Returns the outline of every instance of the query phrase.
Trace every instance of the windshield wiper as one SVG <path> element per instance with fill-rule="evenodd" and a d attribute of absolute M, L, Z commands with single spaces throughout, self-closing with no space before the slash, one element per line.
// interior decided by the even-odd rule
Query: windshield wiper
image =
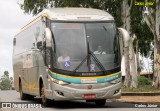
<path fill-rule="evenodd" d="M 90 55 L 88 54 L 82 61 L 73 71 L 74 72 L 78 71 L 76 70 L 79 69 L 84 62 L 88 59 Z"/>
<path fill-rule="evenodd" d="M 104 26 L 103 25 L 103 29 L 108 32 L 107 28 Z"/>
<path fill-rule="evenodd" d="M 91 50 L 90 53 L 92 55 L 93 59 L 97 64 L 103 73 L 105 73 L 105 69 L 98 59 L 97 58 Z"/>
<path fill-rule="evenodd" d="M 92 56 L 94 61 L 95 61 L 102 72 L 105 73 L 105 69 L 102 64 L 101 64 L 97 58 L 93 53 L 93 52 L 90 51 L 90 52 L 82 61 L 73 71 L 74 72 L 76 72 L 82 65 L 86 60 L 89 60 L 90 56 Z"/>

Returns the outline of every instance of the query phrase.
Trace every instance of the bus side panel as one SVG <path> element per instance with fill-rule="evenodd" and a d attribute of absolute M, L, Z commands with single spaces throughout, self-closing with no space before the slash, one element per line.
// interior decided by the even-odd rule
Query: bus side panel
<path fill-rule="evenodd" d="M 19 77 L 20 77 L 22 84 L 22 88 L 24 93 L 30 94 L 33 95 L 37 95 L 39 92 L 38 88 L 39 84 L 39 82 L 38 84 L 39 78 L 38 65 L 31 66 L 30 62 L 31 63 L 35 63 L 35 59 L 34 61 L 33 58 L 32 52 L 34 49 L 38 49 L 42 48 L 42 23 L 41 19 L 37 19 L 37 21 L 32 23 L 30 27 L 28 27 L 17 34 L 15 38 L 16 39 L 16 43 L 14 44 L 13 59 L 14 65 L 13 63 L 14 68 L 15 84 L 16 90 L 19 91 Z"/>
<path fill-rule="evenodd" d="M 52 99 L 53 99 L 52 94 L 51 84 L 49 83 L 48 78 L 49 78 L 48 75 L 48 67 L 46 66 L 45 65 L 44 59 L 41 52 L 39 51 L 38 50 L 35 56 L 35 60 L 34 58 L 35 61 L 34 61 L 37 65 L 38 72 L 39 74 L 39 79 L 38 77 L 39 80 L 42 79 L 42 84 L 44 85 L 45 93 L 46 97 Z M 37 92 L 39 96 L 39 89 L 40 89 L 39 82 L 41 81 L 38 81 L 36 88 L 37 89 L 38 89 L 38 92 L 36 89 L 35 92 L 36 90 L 36 94 L 37 96 Z"/>
<path fill-rule="evenodd" d="M 32 49 L 31 56 L 32 54 L 29 64 L 31 64 L 28 70 L 29 82 L 29 92 L 30 92 L 29 94 L 33 95 L 37 95 L 35 96 L 39 95 L 39 78 L 40 74 L 39 69 L 41 66 L 44 66 L 44 62 L 43 57 L 40 58 L 42 59 L 39 59 L 40 54 L 42 56 L 42 40 L 43 42 L 42 35 L 43 31 L 42 30 L 42 22 L 41 20 L 37 22 L 33 25 L 32 26 L 31 28 L 33 32 L 32 31 L 32 36 L 30 37 L 33 37 L 33 45 L 34 45 Z M 43 62 L 39 63 L 40 60 Z M 35 50 L 38 49 L 40 50 Z"/>
<path fill-rule="evenodd" d="M 22 57 L 21 56 L 23 55 L 13 55 L 13 65 L 14 79 L 14 84 L 15 90 L 19 91 L 19 77 L 21 80 L 22 70 L 23 70 L 22 67 L 23 69 L 22 65 L 23 67 L 22 61 Z"/>
<path fill-rule="evenodd" d="M 51 81 L 48 81 L 49 77 L 48 76 L 48 68 L 45 66 L 43 66 L 39 68 L 40 75 L 43 81 L 43 83 L 45 90 L 45 94 L 46 98 L 53 99 L 53 95 L 51 94 L 53 94 L 52 90 L 52 86 Z"/>
<path fill-rule="evenodd" d="M 39 81 L 40 77 L 41 77 L 43 81 L 47 81 L 44 79 L 48 79 L 44 77 L 46 76 L 43 75 L 47 75 L 46 71 L 47 67 L 45 66 L 44 59 L 41 52 L 38 52 L 35 57 L 37 61 L 34 61 L 37 63 L 38 75 L 38 79 L 37 77 L 38 81 L 36 87 L 37 91 L 36 89 L 36 94 L 39 95 L 39 88 L 40 90 Z"/>
<path fill-rule="evenodd" d="M 31 59 L 32 63 L 30 63 L 30 67 L 31 66 L 28 71 L 29 79 L 30 89 L 29 87 L 30 94 L 37 95 L 39 95 L 39 76 L 40 74 L 39 69 L 42 69 L 40 68 L 45 66 L 44 65 L 43 58 L 39 55 L 41 55 L 41 52 L 39 50 L 35 51 L 37 50 L 33 51 L 32 50 L 32 55 Z"/>

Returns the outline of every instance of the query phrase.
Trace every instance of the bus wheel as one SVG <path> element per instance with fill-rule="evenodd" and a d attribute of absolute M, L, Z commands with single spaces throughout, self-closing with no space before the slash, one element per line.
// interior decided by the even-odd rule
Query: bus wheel
<path fill-rule="evenodd" d="M 25 100 L 27 98 L 27 94 L 23 93 L 22 87 L 22 83 L 20 82 L 19 90 L 20 94 L 20 96 L 21 100 Z"/>
<path fill-rule="evenodd" d="M 45 96 L 44 85 L 42 85 L 41 92 L 42 105 L 45 107 L 47 107 L 49 103 L 49 98 L 48 100 Z"/>
<path fill-rule="evenodd" d="M 104 106 L 106 102 L 106 99 L 101 99 L 99 100 L 95 100 L 95 104 L 98 106 Z"/>
<path fill-rule="evenodd" d="M 33 100 L 34 98 L 34 96 L 33 95 L 29 95 L 28 93 L 27 97 L 29 100 Z"/>

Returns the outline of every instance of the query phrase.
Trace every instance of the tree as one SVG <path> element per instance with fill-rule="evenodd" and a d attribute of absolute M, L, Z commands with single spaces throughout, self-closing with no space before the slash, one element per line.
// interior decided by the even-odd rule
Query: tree
<path fill-rule="evenodd" d="M 136 68 L 135 63 L 135 53 L 133 47 L 133 41 L 134 40 L 130 39 L 129 47 L 125 47 L 124 51 L 125 63 L 125 75 L 126 73 L 125 78 L 124 85 L 125 87 L 129 87 L 133 88 L 132 87 L 136 88 L 138 87 L 137 76 Z M 123 22 L 123 28 L 124 28 L 129 32 L 130 36 L 135 35 L 130 32 L 132 32 L 131 29 L 131 10 L 133 6 L 133 0 L 123 0 L 122 4 L 121 5 L 121 18 Z"/>
<path fill-rule="evenodd" d="M 156 0 L 156 3 L 152 6 L 148 7 L 144 7 L 147 9 L 144 11 L 149 11 L 145 13 L 144 12 L 143 10 L 143 14 L 146 24 L 148 25 L 154 36 L 154 71 L 153 82 L 152 84 L 154 88 L 160 88 L 160 11 L 159 0 Z M 146 3 L 149 0 L 145 0 Z"/>
<path fill-rule="evenodd" d="M 2 90 L 2 86 L 0 81 L 0 90 Z"/>
<path fill-rule="evenodd" d="M 142 57 L 144 56 L 147 57 L 151 55 L 151 53 L 153 50 L 151 44 L 152 42 L 153 44 L 153 35 L 146 23 L 144 21 L 142 13 L 143 9 L 143 6 L 141 6 L 133 5 L 131 11 L 130 10 L 131 20 L 131 35 L 134 35 L 135 37 L 134 41 L 133 42 L 134 45 L 133 45 L 135 52 L 136 50 L 136 55 L 137 67 L 136 67 L 138 76 L 139 75 L 141 70 L 139 56 L 139 51 Z"/>
<path fill-rule="evenodd" d="M 4 71 L 4 77 L 9 78 L 9 72 L 8 71 Z"/>
<path fill-rule="evenodd" d="M 123 3 L 121 7 L 122 9 L 122 14 L 121 16 L 124 24 L 123 27 L 128 30 L 132 38 L 129 49 L 125 49 L 127 50 L 131 49 L 130 50 L 128 54 L 126 50 L 125 57 L 128 58 L 129 53 L 130 55 L 130 59 L 126 59 L 127 60 L 126 63 L 126 74 L 125 81 L 124 85 L 128 87 L 137 87 L 137 72 L 141 71 L 140 70 L 140 66 L 138 65 L 137 69 L 135 66 L 135 58 L 134 53 L 137 45 L 138 46 L 139 46 L 137 50 L 137 62 L 139 65 L 139 56 L 138 52 L 140 51 L 141 55 L 146 56 L 152 55 L 151 54 L 152 50 L 151 43 L 153 43 L 153 35 L 146 23 L 144 22 L 142 13 L 143 9 L 143 6 L 139 6 L 133 5 L 133 0 L 123 0 Z M 131 67 L 130 68 L 128 64 L 130 64 Z"/>
<path fill-rule="evenodd" d="M 2 80 L 0 84 L 1 88 L 1 90 L 9 90 L 11 88 L 11 84 L 9 79 L 7 78 L 3 80 Z"/>
<path fill-rule="evenodd" d="M 138 41 L 138 47 L 140 54 L 146 57 L 150 55 L 150 51 L 151 53 L 153 49 L 152 50 L 151 43 L 153 43 L 153 39 L 154 39 L 153 35 L 151 31 L 144 20 L 142 12 L 143 10 L 143 6 L 139 6 L 133 5 L 131 11 L 131 31 L 132 35 L 135 34 L 136 38 L 134 42 L 135 45 L 133 46 L 136 46 L 136 42 Z M 133 48 L 136 49 L 136 47 Z"/>
<path fill-rule="evenodd" d="M 11 86 L 11 82 L 9 78 L 9 72 L 8 71 L 4 71 L 4 75 L 2 79 L 1 77 L 0 88 L 2 90 L 9 90 Z"/>
<path fill-rule="evenodd" d="M 156 88 L 160 88 L 160 7 L 159 3 L 160 1 L 158 0 L 156 0 L 156 21 L 155 19 L 156 25 L 155 24 L 156 28 L 155 32 L 156 30 L 155 34 L 156 33 L 154 36 L 154 77 L 153 86 Z"/>
<path fill-rule="evenodd" d="M 10 77 L 11 82 L 13 79 L 13 77 Z"/>

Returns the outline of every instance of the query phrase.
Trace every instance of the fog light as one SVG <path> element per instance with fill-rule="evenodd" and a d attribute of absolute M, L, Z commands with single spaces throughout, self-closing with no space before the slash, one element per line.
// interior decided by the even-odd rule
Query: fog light
<path fill-rule="evenodd" d="M 120 90 L 121 89 L 119 89 L 115 91 L 114 94 L 118 93 Z"/>
<path fill-rule="evenodd" d="M 64 96 L 63 92 L 59 91 L 55 91 L 58 92 L 56 93 L 62 96 Z"/>

